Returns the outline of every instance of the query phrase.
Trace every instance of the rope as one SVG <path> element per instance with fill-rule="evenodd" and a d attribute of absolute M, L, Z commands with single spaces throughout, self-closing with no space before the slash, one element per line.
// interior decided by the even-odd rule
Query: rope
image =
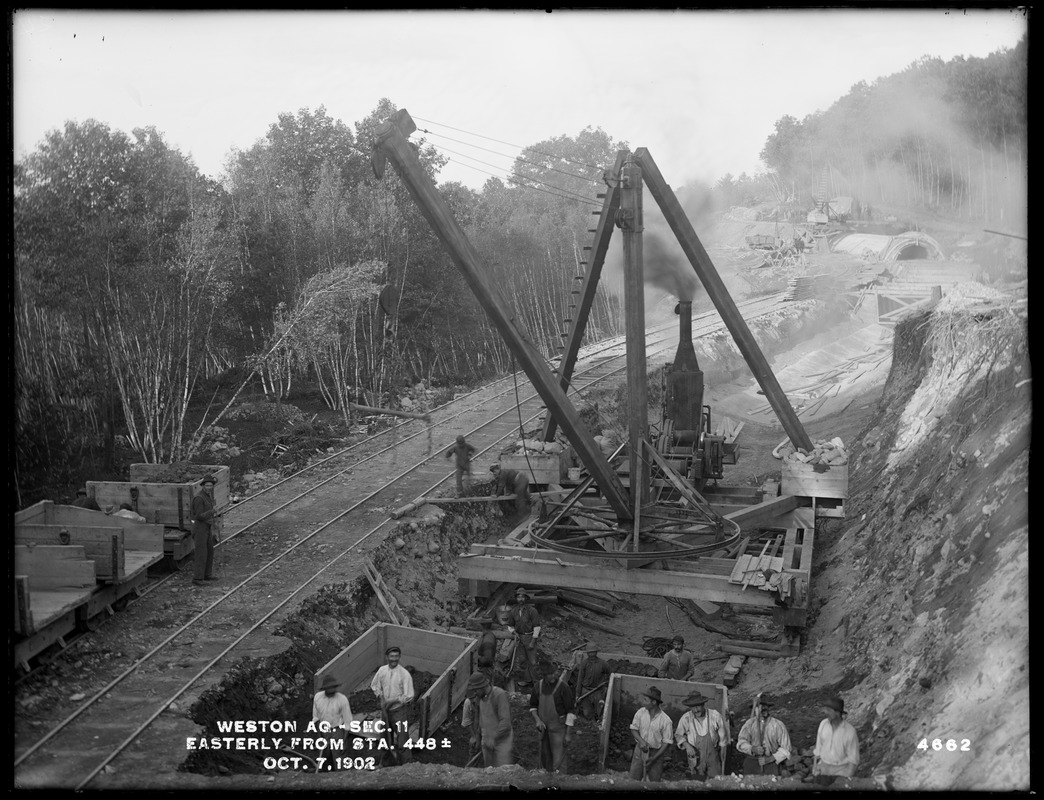
<path fill-rule="evenodd" d="M 672 649 L 672 643 L 671 639 L 663 637 L 648 637 L 644 637 L 642 647 L 647 656 L 653 658 L 662 658 L 668 651 Z"/>
<path fill-rule="evenodd" d="M 579 196 L 571 196 L 560 194 L 536 187 L 519 183 L 518 187 L 542 192 L 561 199 L 579 202 L 596 207 L 601 208 L 602 204 L 591 200 L 582 198 Z M 456 161 L 449 159 L 450 161 L 490 176 L 500 179 L 501 175 L 480 168 L 464 162 Z M 522 180 L 532 180 L 519 176 L 512 176 Z M 470 158 L 470 156 L 462 156 L 466 158 Z M 544 184 L 549 186 L 552 184 Z"/>
<path fill-rule="evenodd" d="M 536 483 L 536 477 L 529 458 L 528 448 L 525 447 L 525 434 L 521 414 L 516 364 L 514 356 L 512 354 L 512 364 L 514 387 L 516 402 L 516 411 L 518 416 L 520 436 L 523 442 L 523 452 L 530 474 L 533 483 Z M 546 516 L 547 511 L 545 498 L 541 495 L 540 499 L 541 509 L 541 516 Z"/>

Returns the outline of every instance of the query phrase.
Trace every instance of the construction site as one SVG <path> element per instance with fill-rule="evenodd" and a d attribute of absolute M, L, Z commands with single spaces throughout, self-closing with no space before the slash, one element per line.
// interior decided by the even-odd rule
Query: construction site
<path fill-rule="evenodd" d="M 818 775 L 817 735 L 827 698 L 839 698 L 859 741 L 859 765 L 831 788 L 872 791 L 1025 789 L 1029 786 L 1028 533 L 1031 400 L 1025 237 L 846 225 L 850 198 L 821 197 L 804 220 L 783 223 L 737 208 L 697 230 L 648 149 L 621 150 L 605 178 L 564 323 L 562 353 L 550 362 L 539 350 L 409 144 L 417 124 L 401 109 L 377 129 L 371 164 L 377 179 L 399 178 L 513 356 L 515 372 L 465 393 L 400 409 L 356 407 L 376 425 L 347 447 L 326 449 L 290 475 L 242 477 L 220 463 L 130 466 L 130 481 L 87 481 L 94 509 L 43 500 L 15 513 L 13 664 L 15 785 L 20 788 L 300 790 L 802 790 Z M 631 722 L 653 689 L 674 728 L 696 695 L 724 721 L 720 774 L 696 779 L 681 747 L 668 746 L 657 783 L 633 778 Z M 461 718 L 482 665 L 512 708 L 513 763 L 487 766 Z M 535 668 L 546 660 L 577 703 L 562 770 L 542 769 Z M 389 719 L 370 683 L 396 647 L 414 683 L 408 750 L 372 723 Z M 772 774 L 748 774 L 739 732 L 768 699 L 790 742 Z M 193 508 L 206 480 L 213 483 L 216 581 L 193 584 Z M 310 727 L 316 695 L 335 683 L 360 725 L 339 749 Z M 593 342 L 586 325 L 599 291 L 623 296 L 625 335 Z M 512 613 L 520 598 L 537 610 L 539 637 L 522 643 Z M 692 663 L 682 679 L 660 674 L 678 636 Z M 579 676 L 593 652 L 607 664 L 607 678 L 589 690 Z M 480 663 L 480 637 L 497 639 L 493 665 Z M 461 441 L 472 447 L 457 473 L 450 457 Z"/>

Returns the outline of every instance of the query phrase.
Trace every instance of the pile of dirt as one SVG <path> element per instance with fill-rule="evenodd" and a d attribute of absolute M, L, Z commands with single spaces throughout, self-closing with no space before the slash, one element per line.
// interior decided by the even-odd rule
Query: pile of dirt
<path fill-rule="evenodd" d="M 181 461 L 166 465 L 154 475 L 150 475 L 149 482 L 156 483 L 190 483 L 198 481 L 211 474 L 212 470 L 207 466 L 194 464 L 189 462 Z"/>
<path fill-rule="evenodd" d="M 892 369 L 875 417 L 854 443 L 846 521 L 817 526 L 813 621 L 807 631 L 808 645 L 800 657 L 772 663 L 749 659 L 743 683 L 766 690 L 829 687 L 848 675 L 860 676 L 843 694 L 850 720 L 861 734 L 862 762 L 858 774 L 886 777 L 899 789 L 1011 789 L 1029 786 L 1028 643 L 1023 625 L 1028 608 L 1028 468 L 1031 410 L 1025 303 L 1018 298 L 989 302 L 976 297 L 904 319 L 896 328 Z"/>

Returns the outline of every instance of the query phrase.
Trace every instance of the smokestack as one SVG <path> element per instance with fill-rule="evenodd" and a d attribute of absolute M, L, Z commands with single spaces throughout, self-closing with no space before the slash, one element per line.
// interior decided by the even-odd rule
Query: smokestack
<path fill-rule="evenodd" d="M 701 426 L 704 386 L 704 375 L 699 366 L 692 339 L 692 301 L 684 300 L 678 303 L 675 312 L 680 316 L 679 333 L 679 344 L 668 380 L 668 411 L 674 425 L 675 438 L 678 443 L 691 443 L 697 441 Z"/>

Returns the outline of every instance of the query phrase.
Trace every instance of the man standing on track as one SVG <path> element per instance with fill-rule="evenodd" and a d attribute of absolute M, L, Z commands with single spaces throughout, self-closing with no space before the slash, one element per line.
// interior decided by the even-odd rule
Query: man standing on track
<path fill-rule="evenodd" d="M 470 482 L 471 469 L 470 462 L 472 457 L 477 451 L 473 445 L 467 443 L 463 435 L 458 435 L 454 444 L 445 454 L 445 458 L 455 457 L 455 477 L 458 496 L 464 496 L 464 489 L 463 478 L 467 474 Z"/>
<path fill-rule="evenodd" d="M 217 580 L 213 575 L 214 557 L 217 535 L 215 528 L 217 516 L 213 494 L 217 481 L 213 475 L 208 475 L 201 480 L 201 492 L 192 498 L 191 511 L 193 522 L 194 556 L 194 570 L 193 585 L 204 586 L 206 581 Z"/>
<path fill-rule="evenodd" d="M 399 763 L 406 763 L 411 760 L 411 750 L 405 746 L 406 739 L 419 739 L 419 725 L 413 718 L 414 687 L 412 677 L 407 669 L 400 665 L 401 649 L 396 646 L 389 646 L 386 651 L 387 664 L 380 667 L 371 682 L 371 689 L 375 694 L 381 706 L 382 718 L 391 731 L 392 743 Z"/>

